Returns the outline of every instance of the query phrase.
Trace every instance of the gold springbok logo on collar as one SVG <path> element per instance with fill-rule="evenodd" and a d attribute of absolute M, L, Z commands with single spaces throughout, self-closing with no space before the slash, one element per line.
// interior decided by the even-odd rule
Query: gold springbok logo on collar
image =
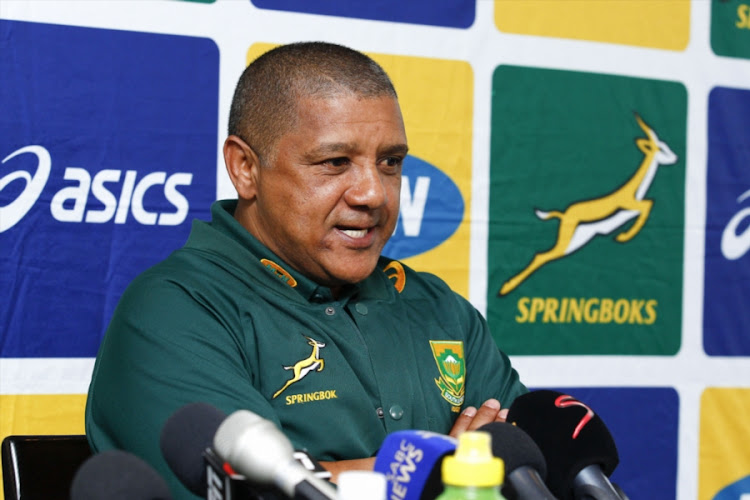
<path fill-rule="evenodd" d="M 324 361 L 320 356 L 320 349 L 324 348 L 326 344 L 318 341 L 310 337 L 305 336 L 310 346 L 312 346 L 312 351 L 310 355 L 292 365 L 283 366 L 284 370 L 293 370 L 293 376 L 273 395 L 272 400 L 278 396 L 291 385 L 299 381 L 309 373 L 314 370 L 319 372 L 323 370 L 325 365 Z"/>
<path fill-rule="evenodd" d="M 633 238 L 644 226 L 653 206 L 653 200 L 645 199 L 646 194 L 660 165 L 670 165 L 676 163 L 678 158 L 668 145 L 659 139 L 655 131 L 644 122 L 639 115 L 635 113 L 635 119 L 647 137 L 636 138 L 636 145 L 645 157 L 634 175 L 619 188 L 604 196 L 571 204 L 564 212 L 535 210 L 537 217 L 542 220 L 558 218 L 560 222 L 556 243 L 551 249 L 537 253 L 527 267 L 515 276 L 506 281 L 500 289 L 499 295 L 506 295 L 516 288 L 534 272 L 547 263 L 571 254 L 582 247 L 599 234 L 606 235 L 623 226 L 634 218 L 636 219 L 632 227 L 616 236 L 615 240 L 623 244 Z"/>

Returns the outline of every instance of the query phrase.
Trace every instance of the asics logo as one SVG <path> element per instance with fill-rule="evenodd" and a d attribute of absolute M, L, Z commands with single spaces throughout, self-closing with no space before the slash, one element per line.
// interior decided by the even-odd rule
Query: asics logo
<path fill-rule="evenodd" d="M 727 224 L 722 234 L 721 243 L 721 251 L 725 258 L 729 260 L 736 260 L 745 255 L 750 247 L 750 228 L 745 228 L 741 234 L 737 233 L 739 226 L 750 214 L 750 207 L 745 207 L 734 215 Z M 750 189 L 738 197 L 737 203 L 741 203 L 750 196 Z"/>
<path fill-rule="evenodd" d="M 15 157 L 25 153 L 31 153 L 36 155 L 38 159 L 37 169 L 33 177 L 27 171 L 15 171 L 0 178 L 0 192 L 9 184 L 18 179 L 26 180 L 26 185 L 21 195 L 9 204 L 0 208 L 0 233 L 12 227 L 20 221 L 31 208 L 39 197 L 48 179 L 51 168 L 51 159 L 47 150 L 41 146 L 33 145 L 22 148 L 7 156 L 2 162 L 4 164 Z"/>
<path fill-rule="evenodd" d="M 180 172 L 169 175 L 165 172 L 150 172 L 138 180 L 138 172 L 134 170 L 123 171 L 111 169 L 100 170 L 93 177 L 85 168 L 67 167 L 62 178 L 73 183 L 56 192 L 51 198 L 50 211 L 53 218 L 60 222 L 105 223 L 114 220 L 114 224 L 125 224 L 131 214 L 139 224 L 172 226 L 181 224 L 186 218 L 189 208 L 188 199 L 176 188 L 191 185 L 193 174 Z M 41 145 L 30 145 L 17 150 L 1 161 L 4 168 L 12 159 L 27 153 L 37 155 L 37 167 L 33 175 L 24 170 L 17 170 L 0 177 L 0 192 L 14 181 L 24 180 L 26 185 L 22 192 L 10 203 L 0 208 L 0 233 L 8 230 L 20 222 L 38 200 L 49 179 L 52 161 L 49 152 Z M 151 212 L 144 207 L 144 198 L 147 192 L 157 186 L 162 186 L 162 193 L 169 205 L 159 204 L 166 207 L 167 211 Z M 91 194 L 103 208 L 90 208 L 88 200 Z M 113 188 L 119 185 L 119 197 Z"/>

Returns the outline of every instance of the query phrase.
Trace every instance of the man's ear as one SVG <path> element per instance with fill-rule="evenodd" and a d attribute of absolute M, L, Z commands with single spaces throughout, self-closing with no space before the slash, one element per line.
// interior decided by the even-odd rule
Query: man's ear
<path fill-rule="evenodd" d="M 260 169 L 260 164 L 259 157 L 245 141 L 236 135 L 230 135 L 226 140 L 224 144 L 223 151 L 224 159 L 228 174 L 237 192 L 240 199 L 249 200 L 253 200 L 256 195 L 258 169 Z"/>

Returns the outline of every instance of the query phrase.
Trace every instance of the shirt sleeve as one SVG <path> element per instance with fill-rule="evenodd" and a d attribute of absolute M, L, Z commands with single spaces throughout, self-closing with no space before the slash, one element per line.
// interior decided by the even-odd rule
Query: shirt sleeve
<path fill-rule="evenodd" d="M 495 398 L 500 402 L 503 408 L 508 408 L 517 397 L 529 391 L 521 381 L 508 356 L 502 351 L 491 334 L 487 323 L 483 316 L 464 298 L 456 294 L 457 307 L 463 316 L 462 321 L 467 327 L 467 339 L 465 343 L 467 365 L 465 406 L 473 406 L 478 407 L 488 399 Z"/>
<path fill-rule="evenodd" d="M 90 443 L 95 452 L 113 448 L 129 451 L 149 462 L 168 482 L 176 498 L 194 498 L 175 476 L 162 456 L 159 446 L 160 433 L 166 420 L 179 408 L 189 403 L 202 402 L 211 404 L 228 414 L 239 408 L 248 409 L 280 425 L 267 400 L 252 386 L 253 375 L 251 363 L 246 357 L 244 346 L 248 325 L 240 324 L 241 318 L 219 314 L 215 305 L 195 291 L 173 281 L 147 273 L 136 280 L 126 291 L 117 307 L 100 349 L 89 391 L 86 412 L 86 431 Z"/>

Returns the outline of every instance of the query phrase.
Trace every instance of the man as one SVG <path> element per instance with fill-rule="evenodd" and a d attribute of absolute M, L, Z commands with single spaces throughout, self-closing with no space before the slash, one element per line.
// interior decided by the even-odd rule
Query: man
<path fill-rule="evenodd" d="M 504 354 L 497 349 L 479 312 L 435 276 L 416 272 L 379 254 L 398 222 L 401 165 L 409 150 L 395 90 L 385 72 L 367 56 L 344 47 L 319 42 L 286 45 L 262 55 L 245 70 L 235 91 L 224 150 L 225 163 L 239 199 L 214 203 L 211 223 L 195 222 L 187 245 L 138 277 L 124 293 L 100 349 L 86 409 L 86 429 L 93 449 L 124 448 L 150 461 L 170 482 L 176 496 L 192 498 L 169 471 L 157 447 L 164 420 L 187 402 L 208 402 L 228 413 L 244 407 L 276 423 L 297 448 L 305 448 L 336 476 L 341 470 L 373 468 L 374 455 L 387 433 L 404 429 L 424 429 L 455 435 L 505 417 L 505 407 L 526 390 Z"/>

